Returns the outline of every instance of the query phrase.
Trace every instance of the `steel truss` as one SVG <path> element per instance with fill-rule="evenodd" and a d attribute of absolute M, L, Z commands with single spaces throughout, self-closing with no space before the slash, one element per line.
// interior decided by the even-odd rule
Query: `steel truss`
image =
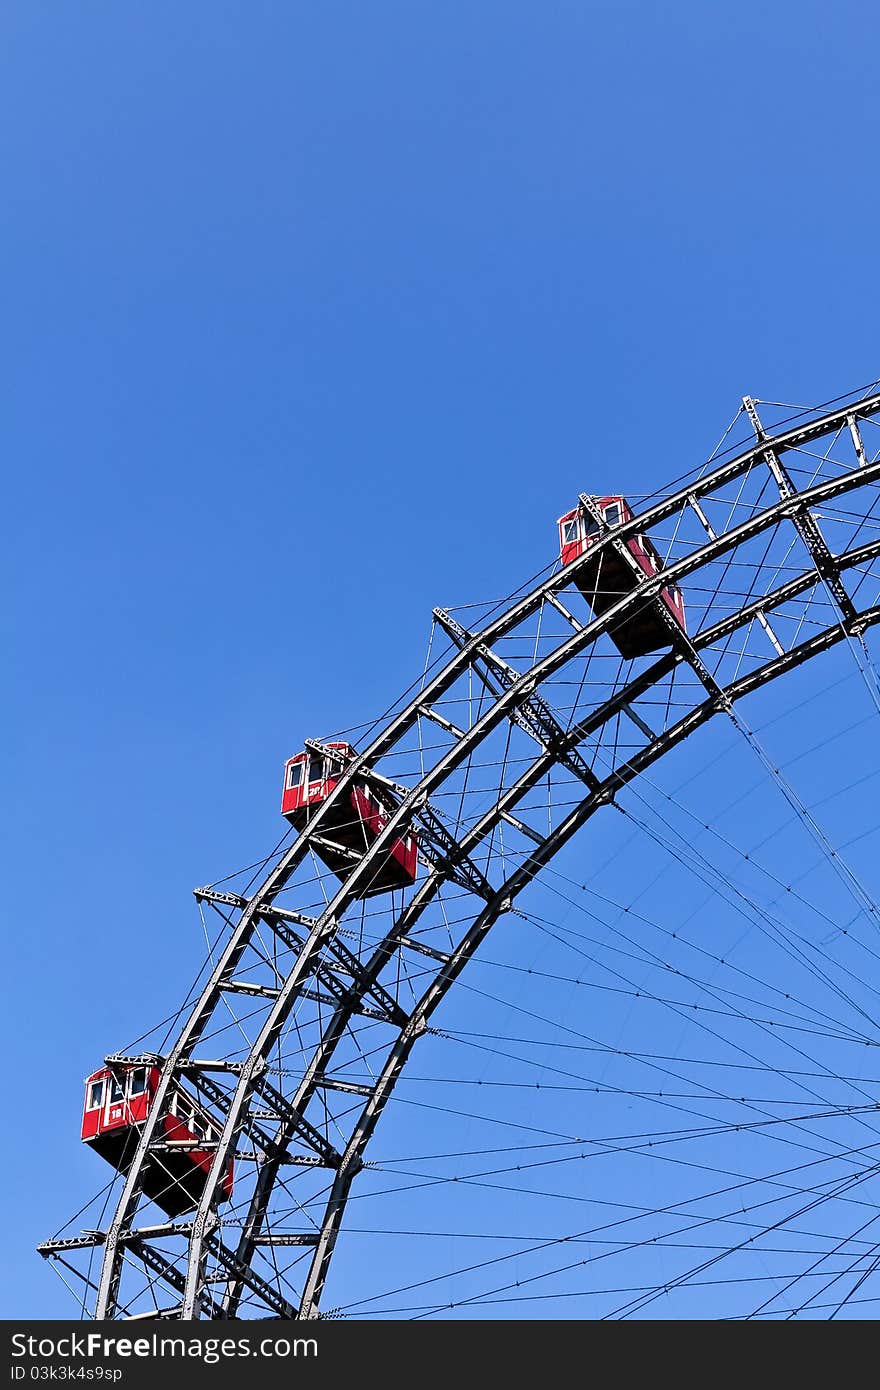
<path fill-rule="evenodd" d="M 162 1080 L 110 1219 L 101 1229 L 44 1243 L 40 1252 L 82 1275 L 88 1312 L 101 1319 L 156 1313 L 179 1318 L 317 1317 L 337 1236 L 371 1136 L 408 1058 L 446 994 L 491 928 L 570 838 L 633 779 L 717 714 L 729 714 L 743 697 L 841 641 L 856 640 L 880 617 L 880 604 L 857 605 L 855 594 L 867 580 L 880 595 L 880 539 L 863 539 L 864 522 L 879 497 L 880 463 L 863 441 L 862 428 L 880 414 L 878 392 L 772 436 L 746 400 L 757 441 L 598 542 L 630 561 L 626 538 L 645 530 L 665 544 L 665 570 L 622 596 L 601 619 L 593 618 L 577 587 L 588 557 L 559 569 L 472 630 L 441 609 L 434 622 L 448 644 L 447 656 L 356 756 L 307 828 L 278 856 L 257 888 L 245 894 L 204 888 L 195 895 L 223 924 L 222 946 L 176 1035 L 158 1057 Z M 180 1079 L 192 1085 L 217 1118 L 219 1132 L 204 1196 L 190 1220 L 157 1222 L 141 1192 L 144 1165 L 161 1145 L 157 1120 Z M 340 882 L 322 873 L 317 904 L 312 847 L 356 779 L 372 779 L 392 795 L 388 826 Z M 649 603 L 666 616 L 658 591 L 673 580 L 682 586 L 690 617 L 687 637 L 669 617 L 669 649 L 634 663 L 615 658 L 606 634 L 613 622 Z M 375 913 L 379 931 L 364 933 L 363 896 L 393 836 L 418 833 L 424 872 L 413 891 L 390 895 Z M 230 1225 L 217 1201 L 229 1157 L 250 1176 L 246 1209 Z M 290 1198 L 290 1174 L 318 1182 L 309 1200 L 321 1213 L 309 1226 L 302 1218 L 310 1203 Z M 479 766 L 502 768 L 480 802 L 469 780 Z M 559 708 L 556 682 L 566 673 L 581 684 L 574 705 Z M 365 1083 L 358 1029 L 368 1028 L 376 1064 Z M 547 786 L 549 823 L 536 826 L 529 798 Z M 102 1265 L 95 1279 L 74 1262 L 97 1251 Z M 209 1055 L 214 1037 L 235 1040 L 219 1057 Z M 294 1252 L 294 1263 L 279 1269 L 277 1252 Z M 565 808 L 553 802 L 553 786 L 565 788 Z M 294 1029 L 302 1046 L 290 1056 Z M 817 444 L 829 445 L 816 466 Z"/>

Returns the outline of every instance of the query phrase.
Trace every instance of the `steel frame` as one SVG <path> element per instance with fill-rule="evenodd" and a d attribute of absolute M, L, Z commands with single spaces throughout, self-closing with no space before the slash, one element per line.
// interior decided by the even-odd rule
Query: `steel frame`
<path fill-rule="evenodd" d="M 492 926 L 570 838 L 626 784 L 718 713 L 729 712 L 745 695 L 880 620 L 880 606 L 857 609 L 843 583 L 846 572 L 880 558 L 880 540 L 832 555 L 815 516 L 816 508 L 880 480 L 880 461 L 869 462 L 858 424 L 880 413 L 878 392 L 771 438 L 751 409 L 757 443 L 666 498 L 603 539 L 582 559 L 552 574 L 474 633 L 441 609 L 434 616 L 451 643 L 449 659 L 340 774 L 335 789 L 300 836 L 281 854 L 250 897 L 199 889 L 196 897 L 229 912 L 230 933 L 218 961 L 171 1047 L 162 1055 L 159 1090 L 107 1229 L 41 1245 L 43 1255 L 62 1260 L 76 1248 L 103 1247 L 93 1311 L 98 1319 L 125 1315 L 120 1290 L 128 1253 L 138 1257 L 170 1297 L 164 1316 L 234 1318 L 246 1291 L 264 1307 L 266 1316 L 316 1317 L 352 1183 L 363 1166 L 366 1147 L 409 1054 L 444 997 Z M 541 692 L 556 672 L 594 646 L 615 620 L 648 602 L 667 615 L 658 593 L 668 582 L 684 580 L 784 524 L 805 544 L 803 570 L 702 630 L 685 636 L 670 617 L 670 648 L 624 680 L 585 716 L 565 728 Z M 191 1221 L 136 1227 L 144 1164 L 158 1144 L 157 1122 L 177 1077 L 196 1073 L 225 1114 L 203 1197 Z M 394 789 L 396 804 L 381 835 L 350 871 L 319 916 L 291 911 L 274 903 L 320 836 L 334 806 L 357 778 L 372 777 Z M 561 599 L 599 549 L 613 547 L 628 559 L 627 538 L 689 511 L 699 517 L 705 537 L 653 578 L 643 578 L 601 618 L 580 622 Z M 533 760 L 464 834 L 455 838 L 430 800 L 505 720 L 531 736 Z M 400 907 L 380 943 L 360 956 L 341 941 L 341 925 L 391 840 L 412 828 L 423 836 L 428 872 Z M 325 1167 L 333 1179 L 319 1231 L 271 1235 L 263 1226 L 279 1170 L 290 1164 Z M 268 1059 L 297 1001 L 318 998 L 332 1011 L 296 1085 L 286 1095 L 269 1080 Z M 200 1059 L 195 1053 L 226 993 L 252 994 L 265 1004 L 265 1016 L 244 1062 Z M 217 1199 L 225 1166 L 244 1138 L 256 1146 L 261 1164 L 236 1250 L 224 1246 L 217 1235 Z M 328 1075 L 333 1055 L 355 1016 L 379 1019 L 392 1033 L 379 1075 L 370 1087 Z M 441 725 L 452 742 L 411 786 L 394 783 L 375 770 L 423 717 Z M 451 951 L 441 952 L 412 936 L 421 915 L 449 881 L 474 898 L 470 922 Z M 766 469 L 776 485 L 776 499 L 719 535 L 707 521 L 704 506 L 725 488 L 757 469 Z M 538 832 L 514 812 L 530 791 L 555 768 L 565 769 L 580 785 L 581 799 L 549 833 Z M 567 621 L 566 635 L 522 672 L 497 655 L 495 645 L 547 604 Z M 781 458 L 846 429 L 851 437 L 856 465 L 798 491 Z M 817 586 L 825 586 L 834 598 L 835 621 L 785 650 L 766 616 Z M 675 722 L 656 735 L 631 707 L 653 687 L 689 667 L 697 675 L 703 695 Z M 704 664 L 704 655 L 756 619 L 767 633 L 774 655 L 735 680 L 717 681 Z M 254 1252 L 271 1243 L 313 1247 L 297 1305 L 253 1269 Z M 260 928 L 276 934 L 293 958 L 283 978 L 272 989 L 237 979 L 236 971 Z M 583 752 L 586 742 L 623 713 L 640 726 L 645 744 L 601 776 Z M 306 1113 L 317 1094 L 330 1085 L 364 1099 L 344 1146 L 335 1147 Z M 523 832 L 532 849 L 514 871 L 492 883 L 477 863 L 478 852 L 502 822 Z M 380 977 L 399 952 L 417 951 L 434 973 L 415 1006 L 405 1011 Z M 485 693 L 479 717 L 465 730 L 434 707 L 470 671 Z M 154 1244 L 171 1233 L 188 1241 L 184 1276 Z M 224 1070 L 236 1081 L 233 1093 L 210 1089 L 209 1072 Z M 207 1273 L 209 1260 L 226 1275 L 221 1293 Z"/>

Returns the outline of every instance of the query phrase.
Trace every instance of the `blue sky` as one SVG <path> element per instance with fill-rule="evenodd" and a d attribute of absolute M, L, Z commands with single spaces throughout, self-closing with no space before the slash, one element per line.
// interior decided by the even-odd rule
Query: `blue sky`
<path fill-rule="evenodd" d="M 175 1007 L 200 959 L 190 889 L 260 855 L 277 839 L 280 766 L 306 734 L 359 722 L 386 706 L 421 667 L 432 607 L 505 594 L 553 558 L 555 520 L 598 473 L 634 493 L 650 491 L 707 456 L 745 394 L 798 403 L 825 399 L 877 377 L 876 14 L 863 3 L 573 3 L 241 3 L 56 5 L 45 0 L 8 0 L 0 19 L 2 453 L 5 463 L 5 644 L 12 658 L 3 688 L 7 942 L 12 961 L 4 1019 L 8 1115 L 25 1074 L 41 1076 L 39 1115 L 4 1148 L 7 1245 L 5 1315 L 69 1315 L 69 1298 L 32 1250 L 103 1178 L 77 1140 L 80 1081 L 105 1053 Z"/>

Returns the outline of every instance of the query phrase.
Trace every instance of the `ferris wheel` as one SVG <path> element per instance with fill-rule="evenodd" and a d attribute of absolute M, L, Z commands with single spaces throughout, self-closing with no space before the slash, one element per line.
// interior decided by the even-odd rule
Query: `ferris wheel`
<path fill-rule="evenodd" d="M 302 742 L 285 763 L 280 809 L 289 829 L 266 860 L 194 893 L 209 937 L 206 964 L 177 1013 L 145 1039 L 107 1055 L 86 1082 L 81 1138 L 105 1163 L 108 1185 L 41 1250 L 91 1318 L 253 1318 L 503 1316 L 576 1296 L 575 1317 L 709 1316 L 837 1316 L 867 1291 L 880 1259 L 875 1183 L 880 1182 L 880 1099 L 862 1060 L 880 1040 L 876 1014 L 879 910 L 865 874 L 767 743 L 751 709 L 778 677 L 782 708 L 802 699 L 796 672 L 840 658 L 828 689 L 853 679 L 876 719 L 880 690 L 865 635 L 880 618 L 880 392 L 872 388 L 777 420 L 749 397 L 712 459 L 652 497 L 585 491 L 559 519 L 546 570 L 504 600 L 435 612 L 424 670 L 378 722 Z M 795 864 L 776 866 L 772 903 L 754 888 L 752 854 L 652 779 L 687 747 L 718 757 L 709 730 L 722 730 L 762 776 L 835 885 L 829 897 L 798 888 Z M 640 864 L 668 856 L 702 885 L 684 930 L 668 896 L 649 913 Z M 391 1205 L 437 1256 L 434 1266 L 392 1254 L 381 1266 L 349 1237 L 388 1234 Z M 617 826 L 648 847 L 638 864 L 604 838 Z M 402 1159 L 372 1159 L 392 1116 Z M 478 1105 L 436 1099 L 456 1083 L 482 1088 Z M 486 986 L 488 967 L 516 981 L 513 997 Z M 479 1229 L 490 1199 L 504 1229 Z M 621 487 L 605 463 L 596 485 Z M 428 1229 L 436 1212 L 461 1228 Z M 782 1094 L 753 1093 L 771 1075 Z M 675 1038 L 659 1029 L 659 1016 L 675 1018 Z M 617 851 L 613 874 L 597 866 Z"/>

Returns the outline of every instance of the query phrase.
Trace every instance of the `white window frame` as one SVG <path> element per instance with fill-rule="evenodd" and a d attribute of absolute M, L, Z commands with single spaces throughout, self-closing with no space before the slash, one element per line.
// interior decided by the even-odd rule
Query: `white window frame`
<path fill-rule="evenodd" d="M 94 1111 L 103 1109 L 106 1091 L 106 1082 L 107 1078 L 104 1077 L 99 1080 L 89 1081 L 87 1089 L 86 1108 L 87 1111 Z M 99 1098 L 97 1102 L 93 1101 L 92 1096 L 95 1087 L 100 1087 Z"/>

